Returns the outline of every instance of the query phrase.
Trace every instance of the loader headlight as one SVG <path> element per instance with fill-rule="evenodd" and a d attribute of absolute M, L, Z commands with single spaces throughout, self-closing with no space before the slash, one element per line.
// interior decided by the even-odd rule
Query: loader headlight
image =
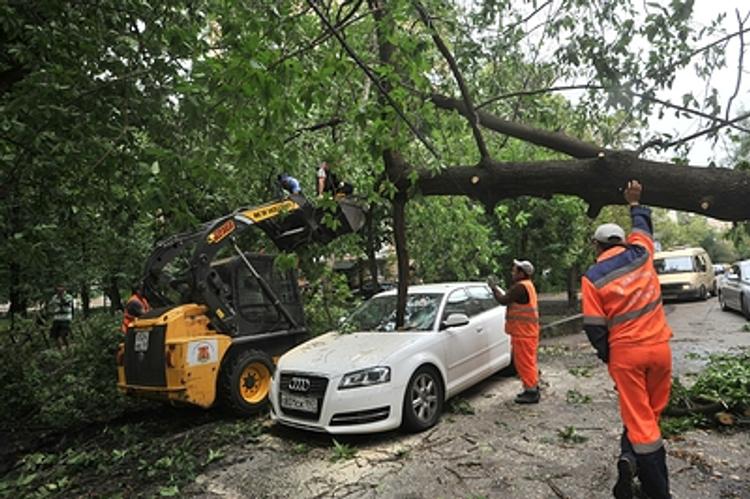
<path fill-rule="evenodd" d="M 390 367 L 378 366 L 348 373 L 343 376 L 339 385 L 338 389 L 344 389 L 368 386 L 390 382 Z"/>

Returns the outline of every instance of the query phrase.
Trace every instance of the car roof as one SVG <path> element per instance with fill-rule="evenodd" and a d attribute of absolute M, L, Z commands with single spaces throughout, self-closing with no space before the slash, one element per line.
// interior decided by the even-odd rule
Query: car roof
<path fill-rule="evenodd" d="M 468 282 L 449 282 L 412 285 L 408 286 L 408 294 L 425 294 L 444 293 L 452 291 L 456 289 L 468 286 L 486 286 L 486 283 L 480 281 Z M 396 288 L 376 294 L 375 296 L 389 296 L 397 294 L 397 288 Z"/>
<path fill-rule="evenodd" d="M 705 253 L 707 252 L 701 247 L 694 247 L 690 248 L 682 248 L 657 252 L 656 252 L 653 259 L 662 258 L 674 257 L 683 256 L 692 256 Z"/>

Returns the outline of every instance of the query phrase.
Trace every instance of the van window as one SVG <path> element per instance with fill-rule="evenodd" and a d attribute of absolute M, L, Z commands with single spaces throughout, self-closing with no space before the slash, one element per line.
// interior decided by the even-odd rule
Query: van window
<path fill-rule="evenodd" d="M 678 257 L 673 257 L 661 258 L 654 260 L 654 264 L 657 274 L 665 274 L 687 272 L 695 272 L 695 263 L 691 257 L 687 256 L 680 256 Z"/>
<path fill-rule="evenodd" d="M 695 256 L 695 266 L 694 268 L 698 271 L 702 272 L 706 270 L 706 267 L 705 262 L 701 256 Z"/>

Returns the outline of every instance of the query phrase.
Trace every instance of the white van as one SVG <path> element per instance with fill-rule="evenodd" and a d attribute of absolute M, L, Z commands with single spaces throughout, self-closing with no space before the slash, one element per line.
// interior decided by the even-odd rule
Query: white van
<path fill-rule="evenodd" d="M 658 252 L 654 256 L 654 265 L 660 281 L 663 299 L 688 298 L 699 298 L 705 300 L 712 294 L 716 296 L 716 281 L 711 260 L 706 251 L 700 247 L 684 248 Z"/>

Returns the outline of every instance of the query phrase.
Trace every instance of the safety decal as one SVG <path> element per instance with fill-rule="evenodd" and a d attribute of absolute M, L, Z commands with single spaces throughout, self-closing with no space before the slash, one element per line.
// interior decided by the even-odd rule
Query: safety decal
<path fill-rule="evenodd" d="M 282 212 L 294 210 L 300 206 L 294 201 L 288 199 L 281 202 L 271 204 L 243 212 L 242 215 L 257 223 L 263 220 L 273 217 Z"/>
<path fill-rule="evenodd" d="M 236 226 L 235 222 L 230 218 L 207 236 L 207 242 L 210 244 L 216 244 L 230 234 L 235 230 Z"/>

